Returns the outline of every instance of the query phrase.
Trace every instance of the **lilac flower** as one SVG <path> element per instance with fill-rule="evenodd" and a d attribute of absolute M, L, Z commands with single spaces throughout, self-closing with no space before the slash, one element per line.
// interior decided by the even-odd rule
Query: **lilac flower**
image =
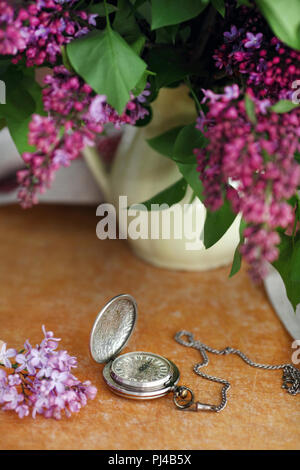
<path fill-rule="evenodd" d="M 140 103 L 144 103 L 146 102 L 148 97 L 150 96 L 151 92 L 150 88 L 150 84 L 151 83 L 147 82 L 145 88 L 136 98 L 136 100 Z M 134 99 L 134 97 L 132 94 L 131 99 Z"/>
<path fill-rule="evenodd" d="M 34 375 L 36 371 L 31 362 L 30 356 L 27 356 L 27 357 L 23 354 L 17 354 L 16 358 L 16 362 L 20 365 L 16 368 L 16 372 L 21 372 L 19 371 L 27 370 L 27 371 L 30 375 Z"/>
<path fill-rule="evenodd" d="M 53 355 L 50 362 L 52 367 L 57 369 L 60 371 L 70 370 L 70 368 L 75 367 L 77 367 L 77 361 L 75 357 L 71 357 L 67 352 L 68 351 L 60 350 L 62 351 L 58 351 L 55 355 Z"/>
<path fill-rule="evenodd" d="M 90 14 L 88 17 L 88 23 L 93 26 L 96 26 L 96 18 L 100 16 L 97 14 Z"/>
<path fill-rule="evenodd" d="M 204 93 L 204 97 L 201 102 L 201 104 L 203 104 L 208 100 L 212 101 L 210 102 L 215 102 L 221 99 L 222 95 L 218 94 L 216 94 L 212 91 L 208 89 L 207 90 L 203 89 L 200 90 Z"/>
<path fill-rule="evenodd" d="M 272 103 L 271 102 L 269 99 L 264 99 L 266 100 L 256 100 L 256 103 L 258 107 L 260 113 L 264 115 L 266 115 L 268 111 L 268 110 L 271 106 Z"/>
<path fill-rule="evenodd" d="M 36 39 L 41 38 L 46 38 L 49 34 L 50 29 L 46 27 L 42 25 L 36 29 L 33 34 Z"/>
<path fill-rule="evenodd" d="M 16 373 L 16 374 L 9 375 L 8 378 L 8 384 L 11 386 L 20 385 L 21 383 L 21 379 L 19 375 L 19 374 Z"/>
<path fill-rule="evenodd" d="M 47 418 L 61 419 L 63 411 L 68 418 L 73 413 L 78 411 L 87 404 L 88 399 L 94 399 L 97 391 L 95 387 L 88 381 L 82 383 L 71 373 L 71 369 L 77 365 L 76 358 L 71 356 L 64 350 L 60 351 L 56 350 L 58 339 L 54 337 L 53 332 L 47 331 L 43 325 L 44 339 L 33 349 L 27 339 L 25 343 L 25 354 L 16 354 L 15 371 L 7 375 L 5 370 L 0 369 L 0 403 L 1 409 L 15 411 L 21 419 L 31 414 L 34 419 L 38 413 Z"/>
<path fill-rule="evenodd" d="M 93 145 L 99 133 L 102 133 L 106 124 L 113 124 L 117 129 L 126 124 L 133 125 L 139 120 L 144 118 L 149 112 L 143 105 L 150 93 L 149 83 L 139 96 L 135 97 L 131 94 L 130 100 L 126 106 L 124 112 L 120 115 L 108 104 L 104 95 L 95 95 L 91 87 L 78 76 L 71 73 L 63 66 L 58 66 L 53 68 L 53 74 L 45 77 L 46 86 L 43 90 L 43 98 L 44 108 L 49 116 L 41 116 L 34 114 L 29 125 L 29 143 L 35 147 L 36 151 L 32 153 L 26 152 L 22 156 L 26 164 L 26 168 L 18 172 L 18 181 L 20 185 L 19 196 L 22 207 L 30 207 L 38 202 L 37 194 L 45 191 L 51 184 L 58 169 L 64 166 L 68 166 L 72 161 L 80 156 L 84 147 Z M 54 350 L 57 346 L 57 339 L 50 337 L 44 340 L 45 346 Z"/>
<path fill-rule="evenodd" d="M 36 368 L 40 368 L 46 364 L 47 363 L 47 359 L 46 354 L 44 349 L 42 348 L 36 349 L 38 348 L 33 348 L 30 353 L 29 358 L 31 365 Z"/>
<path fill-rule="evenodd" d="M 46 326 L 42 325 L 42 330 L 44 334 L 44 338 L 45 337 L 41 344 L 42 347 L 44 348 L 48 348 L 53 350 L 57 348 L 57 343 L 61 340 L 60 338 L 56 338 L 55 339 L 54 334 L 51 330 L 47 332 L 45 327 Z"/>
<path fill-rule="evenodd" d="M 62 372 L 55 370 L 51 374 L 49 383 L 47 387 L 48 391 L 55 390 L 59 393 L 61 393 L 65 391 L 65 383 L 68 377 L 68 373 L 66 372 Z"/>
<path fill-rule="evenodd" d="M 258 49 L 261 47 L 262 39 L 263 39 L 263 35 L 262 33 L 254 34 L 250 32 L 247 32 L 246 34 L 247 40 L 244 45 L 247 49 L 251 48 Z"/>
<path fill-rule="evenodd" d="M 0 0 L 0 54 L 16 56 L 11 61 L 16 64 L 25 55 L 27 66 L 41 65 L 46 62 L 55 63 L 58 55 L 61 56 L 61 46 L 67 44 L 75 38 L 80 37 L 88 33 L 96 24 L 95 19 L 97 15 L 93 14 L 88 15 L 85 11 L 74 10 L 71 15 L 69 10 L 76 0 L 38 0 L 21 5 L 22 2 L 14 2 L 13 8 L 10 4 L 9 0 Z"/>
<path fill-rule="evenodd" d="M 195 127 L 203 133 L 204 133 L 206 126 L 212 125 L 214 122 L 214 120 L 212 119 L 208 119 L 204 113 L 203 111 L 200 111 L 199 115 L 196 121 L 196 125 Z"/>
<path fill-rule="evenodd" d="M 23 401 L 23 396 L 17 392 L 16 388 L 12 387 L 8 387 L 4 392 L 1 398 L 1 400 L 4 404 L 3 408 L 1 409 L 8 410 L 15 410 L 19 403 Z"/>
<path fill-rule="evenodd" d="M 48 378 L 51 376 L 52 370 L 53 370 L 51 366 L 47 363 L 39 368 L 36 374 L 36 377 L 39 379 Z"/>
<path fill-rule="evenodd" d="M 28 416 L 30 411 L 28 406 L 25 404 L 21 404 L 16 407 L 16 411 L 20 419 L 24 418 L 26 416 Z"/>
<path fill-rule="evenodd" d="M 232 25 L 230 31 L 231 32 L 224 32 L 224 34 L 225 40 L 230 41 L 232 41 L 236 39 L 239 34 L 239 32 L 236 26 L 234 25 Z"/>
<path fill-rule="evenodd" d="M 87 27 L 85 27 L 80 29 L 74 34 L 74 38 L 76 38 L 76 39 L 84 36 L 89 33 L 89 28 Z"/>
<path fill-rule="evenodd" d="M 89 116 L 91 120 L 93 120 L 98 123 L 98 122 L 102 122 L 106 120 L 106 111 L 105 107 L 106 101 L 106 96 L 104 95 L 97 95 L 93 98 L 89 107 Z"/>
<path fill-rule="evenodd" d="M 230 202 L 235 213 L 242 213 L 247 226 L 244 232 L 244 242 L 239 250 L 250 265 L 253 278 L 258 279 L 265 275 L 267 263 L 275 261 L 278 256 L 278 244 L 280 240 L 276 230 L 279 227 L 287 230 L 293 224 L 294 218 L 293 208 L 286 201 L 296 194 L 300 179 L 300 167 L 294 158 L 294 154 L 300 151 L 300 108 L 284 114 L 277 114 L 270 109 L 271 101 L 267 99 L 261 100 L 253 97 L 257 122 L 251 122 L 247 114 L 243 97 L 237 98 L 239 94 L 238 90 L 229 90 L 216 101 L 212 93 L 212 99 L 208 104 L 208 112 L 206 116 L 200 115 L 201 126 L 205 119 L 214 122 L 202 130 L 209 142 L 205 149 L 194 149 L 198 162 L 198 170 L 204 187 L 205 203 L 213 211 L 218 209 L 223 203 L 224 193 Z M 235 182 L 236 190 L 229 185 L 228 181 Z"/>
<path fill-rule="evenodd" d="M 6 343 L 3 343 L 3 344 L 0 350 L 0 363 L 4 364 L 5 366 L 5 367 L 9 368 L 11 367 L 11 363 L 9 359 L 16 356 L 17 352 L 15 349 L 9 348 L 11 349 L 6 349 Z"/>
<path fill-rule="evenodd" d="M 68 167 L 70 164 L 72 159 L 72 155 L 71 155 L 62 149 L 56 149 L 53 155 L 53 165 L 58 168 L 62 167 Z"/>
<path fill-rule="evenodd" d="M 235 84 L 231 86 L 226 86 L 224 89 L 224 95 L 223 95 L 226 100 L 230 101 L 238 98 L 240 93 L 239 86 L 236 84 Z"/>
<path fill-rule="evenodd" d="M 282 99 L 290 99 L 291 93 L 291 83 L 299 78 L 300 74 L 300 52 L 292 49 L 283 44 L 278 38 L 273 36 L 264 19 L 258 10 L 254 8 L 250 10 L 246 7 L 239 10 L 239 24 L 243 24 L 243 31 L 239 30 L 237 25 L 231 25 L 231 32 L 227 31 L 229 24 L 225 22 L 225 32 L 219 45 L 214 52 L 213 57 L 217 69 L 225 71 L 228 76 L 241 74 L 248 87 L 252 90 L 255 97 L 261 100 L 266 99 L 270 99 L 273 104 Z M 230 6 L 228 16 L 231 22 L 234 16 Z"/>
<path fill-rule="evenodd" d="M 42 414 L 46 411 L 49 406 L 49 400 L 46 396 L 37 394 L 34 398 L 35 401 L 33 406 L 32 415 L 32 416 L 35 420 L 36 414 Z"/>
<path fill-rule="evenodd" d="M 1 367 L 0 369 L 0 386 L 6 383 L 7 382 L 7 378 L 6 371 L 4 371 Z"/>

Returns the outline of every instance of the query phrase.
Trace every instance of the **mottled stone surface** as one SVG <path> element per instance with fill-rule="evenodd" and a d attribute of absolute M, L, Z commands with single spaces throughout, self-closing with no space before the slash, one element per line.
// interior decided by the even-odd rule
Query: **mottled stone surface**
<path fill-rule="evenodd" d="M 232 279 L 228 279 L 228 268 L 199 273 L 177 272 L 154 268 L 135 258 L 124 241 L 98 241 L 95 231 L 97 221 L 94 208 L 41 206 L 25 212 L 18 207 L 8 207 L 0 209 L 0 309 L 1 321 L 0 338 L 8 342 L 10 347 L 19 347 L 27 337 L 35 344 L 40 341 L 42 323 L 62 339 L 61 346 L 78 357 L 79 363 L 76 375 L 83 379 L 90 379 L 99 389 L 98 396 L 77 415 L 57 422 L 38 417 L 35 421 L 28 417 L 21 421 L 11 412 L 0 412 L 0 449 L 291 449 L 300 447 L 300 425 L 299 396 L 293 397 L 281 389 L 281 371 L 267 372 L 250 368 L 237 357 L 218 357 L 210 355 L 211 363 L 207 369 L 210 373 L 229 379 L 232 384 L 227 408 L 220 414 L 182 412 L 173 408 L 171 396 L 147 402 L 136 402 L 115 396 L 106 388 L 102 376 L 102 366 L 93 362 L 89 355 L 89 334 L 95 318 L 105 302 L 118 293 L 131 293 L 138 301 L 139 313 L 136 329 L 125 351 L 143 350 L 161 354 L 173 360 L 180 368 L 182 375 L 181 382 L 193 388 L 202 402 L 215 402 L 219 400 L 220 386 L 201 379 L 192 373 L 192 367 L 199 359 L 197 352 L 178 345 L 172 338 L 179 329 L 192 330 L 198 339 L 212 346 L 219 348 L 229 345 L 240 348 L 255 360 L 272 363 L 290 362 L 291 358 L 291 339 L 272 310 L 263 289 L 253 286 L 244 270 Z"/>

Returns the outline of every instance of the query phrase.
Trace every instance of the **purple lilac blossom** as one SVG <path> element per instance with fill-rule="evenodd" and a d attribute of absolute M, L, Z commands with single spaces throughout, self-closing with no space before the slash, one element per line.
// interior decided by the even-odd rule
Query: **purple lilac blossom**
<path fill-rule="evenodd" d="M 46 62 L 54 64 L 61 53 L 61 47 L 67 44 L 75 38 L 80 37 L 88 33 L 92 27 L 96 27 L 96 22 L 97 14 L 89 14 L 84 11 L 74 10 L 70 15 L 70 8 L 77 0 L 34 0 L 19 7 L 13 6 L 6 0 L 0 0 L 0 55 L 13 55 L 12 62 L 16 63 L 25 56 L 27 66 L 41 65 Z"/>
<path fill-rule="evenodd" d="M 20 419 L 31 414 L 34 419 L 38 413 L 48 418 L 61 419 L 63 411 L 68 418 L 75 412 L 79 412 L 81 408 L 87 404 L 88 399 L 94 399 L 97 391 L 89 381 L 81 382 L 70 372 L 77 364 L 76 358 L 69 355 L 66 351 L 57 349 L 59 339 L 54 337 L 53 332 L 47 332 L 43 325 L 44 339 L 33 349 L 27 339 L 24 345 L 24 352 L 19 354 L 13 349 L 7 349 L 5 344 L 1 349 L 1 356 L 2 364 L 5 368 L 0 368 L 0 403 L 1 409 L 15 411 Z M 15 362 L 11 364 L 10 359 L 15 356 Z"/>
<path fill-rule="evenodd" d="M 53 69 L 53 74 L 45 77 L 46 86 L 43 90 L 43 104 L 48 116 L 33 115 L 29 127 L 29 143 L 37 149 L 32 153 L 27 152 L 23 154 L 23 158 L 28 167 L 18 172 L 18 180 L 20 185 L 19 198 L 23 207 L 29 207 L 38 202 L 37 194 L 43 192 L 51 185 L 56 172 L 59 168 L 69 166 L 73 160 L 79 157 L 84 147 L 94 145 L 97 135 L 102 133 L 106 124 L 112 124 L 118 129 L 125 124 L 135 125 L 136 121 L 145 117 L 150 112 L 143 106 L 150 93 L 149 84 L 139 96 L 130 95 L 130 99 L 125 108 L 124 112 L 120 115 L 107 102 L 105 95 L 95 95 L 91 87 L 79 77 L 71 73 L 63 66 L 58 66 Z M 61 129 L 65 130 L 61 134 Z"/>
<path fill-rule="evenodd" d="M 278 38 L 273 36 L 271 30 L 261 14 L 255 7 L 250 9 L 245 6 L 239 9 L 239 13 L 237 17 L 234 2 L 230 2 L 227 11 L 228 18 L 223 26 L 225 31 L 220 39 L 220 43 L 214 52 L 215 65 L 219 70 L 223 70 L 230 76 L 242 75 L 247 87 L 252 90 L 254 96 L 260 100 L 267 99 L 271 100 L 272 104 L 281 99 L 290 99 L 292 94 L 291 84 L 300 78 L 300 52 L 292 49 L 281 42 Z M 239 25 L 244 26 L 239 29 Z M 230 31 L 227 30 L 230 25 Z"/>
<path fill-rule="evenodd" d="M 295 194 L 300 183 L 300 166 L 294 159 L 295 152 L 300 152 L 300 111 L 299 107 L 288 113 L 278 114 L 272 111 L 269 100 L 260 101 L 253 98 L 257 122 L 251 122 L 247 114 L 243 97 L 235 90 L 233 94 L 228 91 L 216 100 L 214 94 L 208 105 L 208 114 L 200 115 L 196 127 L 201 128 L 209 142 L 205 149 L 195 149 L 200 177 L 203 183 L 206 206 L 215 211 L 222 206 L 224 193 L 231 204 L 235 214 L 241 213 L 247 225 L 244 234 L 245 240 L 240 249 L 246 260 L 251 266 L 253 278 L 258 279 L 266 274 L 267 262 L 274 262 L 278 256 L 278 245 L 280 241 L 276 228 L 290 229 L 294 222 L 294 209 L 287 201 Z M 228 182 L 234 182 L 235 190 Z M 203 123 L 210 123 L 205 128 Z M 210 95 L 206 90 L 206 96 Z"/>

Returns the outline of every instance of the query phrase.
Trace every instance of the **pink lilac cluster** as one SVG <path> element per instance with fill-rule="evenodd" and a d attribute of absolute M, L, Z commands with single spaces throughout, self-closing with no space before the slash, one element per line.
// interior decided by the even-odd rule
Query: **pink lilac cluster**
<path fill-rule="evenodd" d="M 253 278 L 262 278 L 266 273 L 266 262 L 273 262 L 278 256 L 279 235 L 275 230 L 280 227 L 287 228 L 294 222 L 293 208 L 286 202 L 296 193 L 300 180 L 300 166 L 294 158 L 295 153 L 300 151 L 300 109 L 297 108 L 286 114 L 276 114 L 262 100 L 255 100 L 256 120 L 249 118 L 246 109 L 245 100 L 240 97 L 240 90 L 236 84 L 225 88 L 225 94 L 216 94 L 209 90 L 203 90 L 205 96 L 203 102 L 208 100 L 208 113 L 199 117 L 197 127 L 203 131 L 209 142 L 205 149 L 195 149 L 200 177 L 203 183 L 206 204 L 213 212 L 221 207 L 224 195 L 229 200 L 235 213 L 241 212 L 247 226 L 244 232 L 245 240 L 240 250 L 252 267 Z"/>
<path fill-rule="evenodd" d="M 14 55 L 25 50 L 27 42 L 26 39 L 26 35 L 23 29 L 23 22 L 27 20 L 28 16 L 27 11 L 24 9 L 19 10 L 17 14 L 12 5 L 5 0 L 0 0 L 0 55 Z"/>
<path fill-rule="evenodd" d="M 17 63 L 25 53 L 27 66 L 41 65 L 46 62 L 55 63 L 58 55 L 61 55 L 61 47 L 72 40 L 88 33 L 91 28 L 96 25 L 96 14 L 89 14 L 84 11 L 71 10 L 71 7 L 79 0 L 30 0 L 26 2 L 21 2 L 25 5 L 19 9 L 16 2 L 0 0 L 0 54 L 5 55 L 13 55 L 12 63 Z"/>
<path fill-rule="evenodd" d="M 54 337 L 53 332 L 45 330 L 43 325 L 44 338 L 39 345 L 32 347 L 27 339 L 24 345 L 24 349 L 19 353 L 14 349 L 7 349 L 5 342 L 0 349 L 0 365 L 4 368 L 0 368 L 0 403 L 2 410 L 11 410 L 16 412 L 21 419 L 31 413 L 33 418 L 40 414 L 47 418 L 61 419 L 63 411 L 68 418 L 73 413 L 79 412 L 82 407 L 86 405 L 88 399 L 94 399 L 98 390 L 89 381 L 81 382 L 70 371 L 77 366 L 77 359 L 71 356 L 64 350 L 57 350 L 59 339 Z"/>
<path fill-rule="evenodd" d="M 231 18 L 233 22 L 237 18 L 236 11 L 240 12 L 241 18 L 239 18 L 241 26 L 237 24 L 226 22 L 225 28 L 227 28 L 223 34 L 223 42 L 215 51 L 213 57 L 217 68 L 224 71 L 229 75 L 240 75 L 257 98 L 264 99 L 269 99 L 273 102 L 283 99 L 290 99 L 294 91 L 292 87 L 293 82 L 300 79 L 300 52 L 292 49 L 285 45 L 277 38 L 272 35 L 270 29 L 262 17 L 257 10 L 244 7 L 235 11 L 235 17 Z"/>
<path fill-rule="evenodd" d="M 84 147 L 94 145 L 97 135 L 103 131 L 105 125 L 111 124 L 118 129 L 124 124 L 135 124 L 137 120 L 143 119 L 149 111 L 143 106 L 150 92 L 147 85 L 145 91 L 135 98 L 132 94 L 130 99 L 125 108 L 124 112 L 120 115 L 108 104 L 104 95 L 95 95 L 91 87 L 78 76 L 71 73 L 63 66 L 58 66 L 53 69 L 53 74 L 45 77 L 46 86 L 43 90 L 43 104 L 48 116 L 33 115 L 29 127 L 29 144 L 35 147 L 34 153 L 26 152 L 21 156 L 28 167 L 18 172 L 18 181 L 20 185 L 19 198 L 24 208 L 30 207 L 38 202 L 38 192 L 43 193 L 51 184 L 58 168 L 69 166 L 73 160 L 79 157 Z"/>

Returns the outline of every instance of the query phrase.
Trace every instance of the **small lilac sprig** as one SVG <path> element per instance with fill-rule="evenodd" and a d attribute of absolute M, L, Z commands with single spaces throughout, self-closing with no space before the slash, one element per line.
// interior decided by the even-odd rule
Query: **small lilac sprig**
<path fill-rule="evenodd" d="M 88 399 L 94 399 L 98 390 L 89 381 L 81 382 L 71 373 L 71 369 L 78 366 L 76 358 L 71 356 L 64 350 L 56 350 L 60 339 L 54 337 L 53 332 L 47 331 L 43 325 L 44 338 L 37 347 L 32 347 L 27 339 L 24 345 L 24 349 L 18 353 L 15 349 L 7 349 L 5 342 L 0 349 L 0 365 L 4 368 L 0 369 L 0 405 L 2 410 L 11 410 L 16 412 L 20 419 L 31 414 L 34 419 L 38 413 L 47 418 L 61 419 L 63 411 L 68 418 L 73 413 L 79 412 L 82 407 L 86 405 Z M 14 363 L 11 359 L 16 358 Z"/>

